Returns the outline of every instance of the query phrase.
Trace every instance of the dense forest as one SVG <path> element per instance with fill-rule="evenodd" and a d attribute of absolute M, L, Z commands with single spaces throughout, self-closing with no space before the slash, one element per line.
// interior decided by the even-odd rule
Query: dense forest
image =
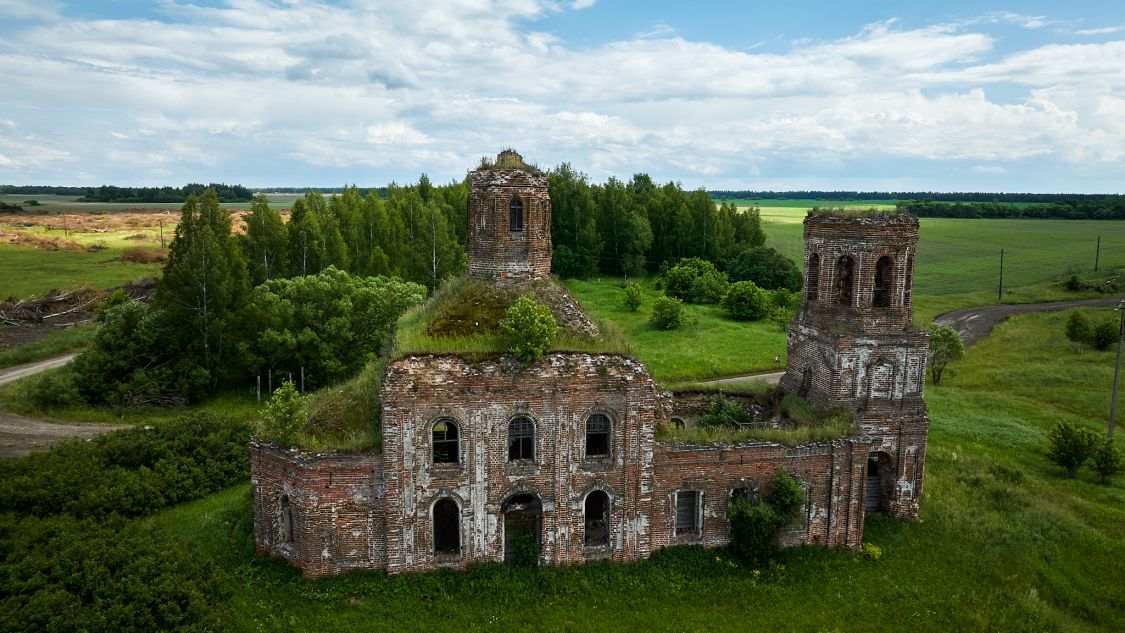
<path fill-rule="evenodd" d="M 925 192 L 909 191 L 895 192 L 873 191 L 790 191 L 714 190 L 709 192 L 716 200 L 795 200 L 853 201 L 858 200 L 879 200 L 896 201 L 901 200 L 947 202 L 1047 203 L 1076 204 L 1105 199 L 1125 199 L 1124 195 L 1116 194 L 1019 193 L 973 192 Z"/>
<path fill-rule="evenodd" d="M 895 207 L 899 210 L 921 217 L 971 218 L 1022 218 L 1118 220 L 1125 219 L 1125 196 L 1084 196 L 1058 202 L 1022 205 L 994 202 L 960 202 L 948 203 L 919 200 L 900 200 Z"/>
<path fill-rule="evenodd" d="M 206 185 L 191 183 L 178 188 L 168 186 L 135 188 L 104 185 L 100 187 L 87 189 L 79 202 L 165 203 L 184 203 L 190 195 L 200 195 L 207 189 L 213 189 L 218 196 L 220 202 L 249 202 L 253 195 L 250 189 L 240 185 L 227 185 L 222 183 Z"/>

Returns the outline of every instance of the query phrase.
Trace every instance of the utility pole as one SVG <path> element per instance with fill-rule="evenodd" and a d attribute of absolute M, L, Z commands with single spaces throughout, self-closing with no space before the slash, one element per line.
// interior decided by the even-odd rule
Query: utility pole
<path fill-rule="evenodd" d="M 1003 278 L 1004 249 L 1002 249 L 1000 255 L 1000 273 L 998 295 L 998 302 L 1002 302 Z"/>
<path fill-rule="evenodd" d="M 1100 236 L 1098 236 L 1097 241 L 1096 254 L 1094 272 L 1096 273 L 1099 267 L 1100 253 Z"/>
<path fill-rule="evenodd" d="M 163 225 L 162 220 L 159 220 L 160 233 L 161 249 L 165 249 L 165 245 L 163 233 Z"/>
<path fill-rule="evenodd" d="M 1113 439 L 1114 430 L 1117 412 L 1118 391 L 1122 360 L 1122 344 L 1125 337 L 1125 299 L 1122 299 L 1114 310 L 1121 313 L 1119 329 L 1119 337 L 1118 342 L 1110 412 L 1107 427 L 1107 436 L 1109 440 Z"/>

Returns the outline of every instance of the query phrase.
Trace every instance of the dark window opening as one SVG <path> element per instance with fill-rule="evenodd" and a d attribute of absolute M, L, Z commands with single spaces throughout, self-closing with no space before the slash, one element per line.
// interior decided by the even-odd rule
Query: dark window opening
<path fill-rule="evenodd" d="M 913 257 L 908 255 L 907 267 L 904 282 L 904 292 L 903 301 L 904 305 L 910 305 L 911 301 L 911 294 L 913 270 Z"/>
<path fill-rule="evenodd" d="M 837 302 L 842 305 L 852 305 L 854 282 L 854 259 L 848 255 L 844 255 L 839 258 L 836 268 L 836 290 Z"/>
<path fill-rule="evenodd" d="M 509 425 L 508 446 L 508 461 L 521 460 L 535 460 L 534 424 L 530 419 L 523 417 L 512 420 Z"/>
<path fill-rule="evenodd" d="M 809 259 L 808 268 L 806 278 L 806 295 L 809 301 L 818 301 L 819 273 L 819 254 L 813 253 Z"/>
<path fill-rule="evenodd" d="M 521 199 L 517 197 L 513 197 L 510 203 L 510 231 L 524 231 L 524 213 L 523 203 Z"/>
<path fill-rule="evenodd" d="M 686 426 L 684 421 L 680 418 L 672 418 L 672 422 L 675 429 L 684 429 Z"/>
<path fill-rule="evenodd" d="M 593 414 L 586 420 L 586 446 L 585 455 L 588 457 L 605 457 L 609 455 L 610 439 L 610 429 L 611 427 L 609 418 L 603 414 Z"/>
<path fill-rule="evenodd" d="M 893 261 L 889 256 L 879 257 L 875 268 L 874 287 L 873 306 L 885 308 L 891 306 L 891 295 L 893 283 Z"/>
<path fill-rule="evenodd" d="M 441 499 L 435 503 L 433 510 L 433 539 L 435 555 L 460 555 L 460 511 L 456 503 L 450 499 Z"/>
<path fill-rule="evenodd" d="M 609 497 L 604 491 L 594 491 L 588 495 L 585 501 L 585 528 L 584 543 L 588 546 L 605 546 L 610 544 L 609 515 Z"/>
<path fill-rule="evenodd" d="M 452 420 L 446 419 L 441 419 L 433 425 L 432 434 L 433 464 L 454 464 L 459 463 L 459 437 L 458 428 Z"/>
<path fill-rule="evenodd" d="M 675 536 L 682 536 L 699 534 L 699 523 L 698 521 L 700 492 L 696 491 L 679 491 L 676 495 L 676 513 Z"/>
<path fill-rule="evenodd" d="M 806 399 L 812 387 L 812 380 L 813 374 L 811 366 L 803 369 L 801 382 L 798 391 L 798 395 Z"/>
<path fill-rule="evenodd" d="M 293 515 L 288 496 L 283 494 L 280 501 L 281 519 L 280 541 L 283 543 L 293 543 Z"/>

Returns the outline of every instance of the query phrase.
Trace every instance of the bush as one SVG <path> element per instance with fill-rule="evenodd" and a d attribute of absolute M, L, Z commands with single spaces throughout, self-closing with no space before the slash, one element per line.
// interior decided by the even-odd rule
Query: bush
<path fill-rule="evenodd" d="M 765 317 L 773 306 L 773 302 L 769 294 L 757 286 L 751 281 L 741 281 L 730 285 L 726 295 L 722 298 L 721 306 L 729 313 L 732 318 L 739 320 L 757 320 Z"/>
<path fill-rule="evenodd" d="M 102 517 L 114 513 L 126 516 L 139 516 L 220 490 L 249 477 L 248 443 L 252 429 L 247 422 L 205 413 L 195 413 L 163 424 L 102 434 L 89 441 L 69 441 L 19 460 L 5 460 L 0 463 L 0 511 L 43 516 L 65 513 L 83 517 Z"/>
<path fill-rule="evenodd" d="M 159 248 L 133 247 L 123 250 L 121 257 L 121 261 L 147 264 L 156 263 L 161 263 L 167 261 L 167 251 Z"/>
<path fill-rule="evenodd" d="M 1119 333 L 1119 324 L 1117 318 L 1112 317 L 1098 321 L 1093 325 L 1090 340 L 1091 344 L 1098 350 L 1107 350 L 1117 342 Z"/>
<path fill-rule="evenodd" d="M 625 286 L 624 306 L 631 312 L 636 312 L 642 303 L 643 293 L 641 286 L 635 282 L 630 282 Z"/>
<path fill-rule="evenodd" d="M 13 399 L 26 405 L 26 408 L 38 411 L 47 411 L 57 408 L 81 405 L 84 401 L 75 384 L 75 377 L 72 367 L 65 366 L 23 379 L 13 390 Z"/>
<path fill-rule="evenodd" d="M 942 376 L 948 364 L 964 357 L 965 349 L 963 343 L 958 333 L 953 327 L 935 324 L 929 326 L 929 361 L 931 372 L 931 376 L 935 385 L 939 384 Z"/>
<path fill-rule="evenodd" d="M 1048 432 L 1047 438 L 1049 442 L 1048 459 L 1053 463 L 1065 469 L 1068 477 L 1074 478 L 1082 464 L 1092 456 L 1100 441 L 1098 434 L 1087 428 L 1077 426 L 1069 422 L 1060 422 Z"/>
<path fill-rule="evenodd" d="M 882 556 L 882 549 L 876 545 L 869 543 L 864 543 L 861 548 L 860 552 L 862 557 L 867 560 L 878 561 Z"/>
<path fill-rule="evenodd" d="M 283 446 L 291 446 L 295 443 L 298 433 L 304 429 L 308 419 L 304 409 L 305 398 L 299 394 L 297 389 L 291 381 L 286 380 L 281 387 L 274 391 L 262 413 L 262 428 L 263 438 L 277 443 Z"/>
<path fill-rule="evenodd" d="M 1107 438 L 1100 442 L 1091 455 L 1092 466 L 1099 475 L 1103 482 L 1108 483 L 1111 477 L 1125 470 L 1125 458 L 1120 450 L 1115 447 L 1113 440 Z"/>
<path fill-rule="evenodd" d="M 683 304 L 679 299 L 667 296 L 662 296 L 654 301 L 652 313 L 650 319 L 650 324 L 659 329 L 667 330 L 676 329 L 683 325 L 685 320 Z"/>
<path fill-rule="evenodd" d="M 1077 344 L 1079 353 L 1081 353 L 1083 344 L 1091 342 L 1093 333 L 1093 328 L 1084 314 L 1078 310 L 1073 310 L 1068 317 L 1065 328 L 1065 332 L 1067 339 Z"/>
<path fill-rule="evenodd" d="M 182 631 L 219 630 L 224 627 L 219 607 L 226 598 L 217 567 L 184 542 L 142 522 L 113 517 L 104 522 L 63 516 L 43 518 L 0 515 L 0 530 L 5 536 L 0 552 L 0 565 L 4 570 L 4 600 L 0 602 L 0 629 L 7 631 Z"/>
<path fill-rule="evenodd" d="M 507 311 L 504 321 L 500 325 L 500 329 L 510 342 L 509 350 L 524 362 L 531 362 L 539 359 L 547 349 L 554 344 L 560 329 L 549 308 L 536 302 L 530 295 L 523 295 Z"/>
<path fill-rule="evenodd" d="M 732 281 L 753 281 L 759 288 L 770 289 L 785 289 L 799 293 L 803 282 L 802 275 L 792 260 L 770 247 L 759 246 L 744 250 L 735 257 L 727 262 L 726 268 Z"/>
<path fill-rule="evenodd" d="M 707 408 L 699 420 L 699 426 L 707 428 L 736 428 L 752 422 L 752 414 L 747 408 L 719 394 L 712 398 Z"/>
<path fill-rule="evenodd" d="M 791 524 L 799 517 L 807 497 L 804 486 L 783 469 L 776 471 L 771 492 L 762 500 L 757 502 L 744 498 L 733 499 L 728 514 L 730 529 L 730 551 L 742 560 L 757 564 L 764 562 L 777 550 L 779 534 L 783 528 Z"/>
<path fill-rule="evenodd" d="M 686 258 L 666 272 L 662 281 L 665 291 L 668 296 L 680 299 L 685 302 L 696 304 L 718 304 L 725 295 L 728 286 L 727 275 L 717 270 L 713 263 L 699 258 Z"/>

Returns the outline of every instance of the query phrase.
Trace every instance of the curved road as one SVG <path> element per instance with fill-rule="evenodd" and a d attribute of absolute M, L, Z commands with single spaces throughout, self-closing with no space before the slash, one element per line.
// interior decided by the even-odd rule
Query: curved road
<path fill-rule="evenodd" d="M 1012 316 L 1025 313 L 1057 311 L 1080 307 L 1101 307 L 1117 305 L 1122 300 L 1119 296 L 1095 299 L 1029 304 L 1007 304 L 973 307 L 952 311 L 935 317 L 935 323 L 955 327 L 967 348 L 983 339 L 997 326 Z M 777 372 L 709 380 L 700 382 L 710 384 L 735 384 L 759 380 L 775 385 L 785 373 Z"/>

